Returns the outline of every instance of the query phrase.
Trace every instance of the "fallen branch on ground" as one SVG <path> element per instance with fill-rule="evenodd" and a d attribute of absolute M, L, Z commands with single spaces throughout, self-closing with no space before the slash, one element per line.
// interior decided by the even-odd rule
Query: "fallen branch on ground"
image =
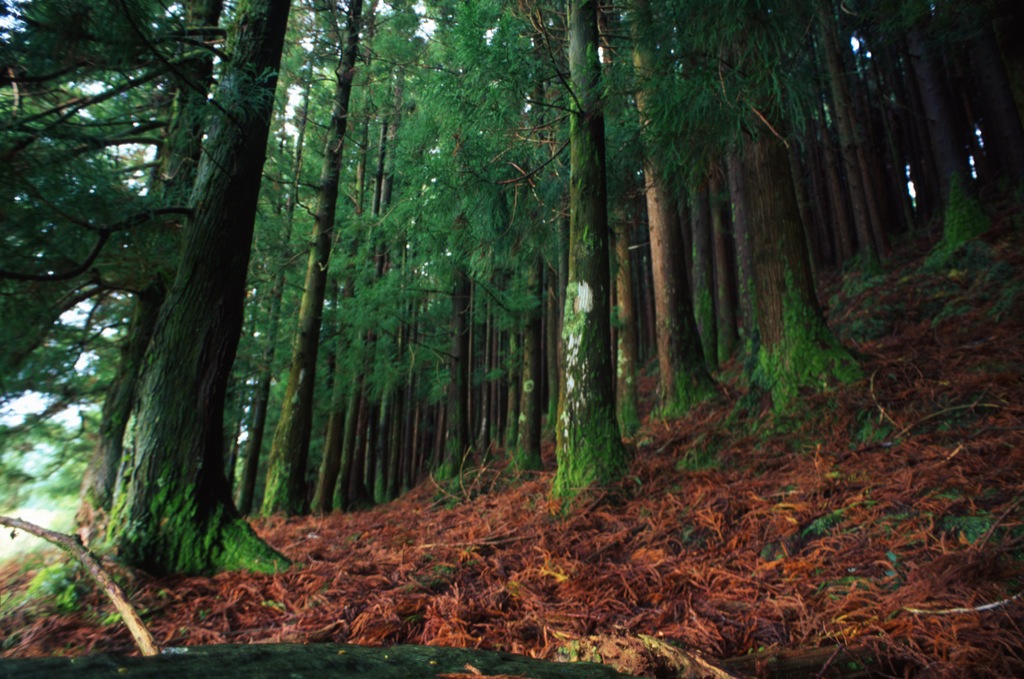
<path fill-rule="evenodd" d="M 133 607 L 128 601 L 119 585 L 106 573 L 93 554 L 86 549 L 77 536 L 72 536 L 49 530 L 23 520 L 0 515 L 0 524 L 29 533 L 48 541 L 69 553 L 83 565 L 89 574 L 103 589 L 121 615 L 142 654 L 146 656 L 158 655 L 160 651 L 153 637 Z"/>

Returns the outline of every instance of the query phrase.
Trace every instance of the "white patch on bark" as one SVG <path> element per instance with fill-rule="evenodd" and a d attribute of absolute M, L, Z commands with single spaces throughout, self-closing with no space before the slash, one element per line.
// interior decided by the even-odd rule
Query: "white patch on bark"
<path fill-rule="evenodd" d="M 589 313 L 593 308 L 594 300 L 594 296 L 592 291 L 588 284 L 584 281 L 579 283 L 578 294 L 575 306 L 576 313 Z"/>

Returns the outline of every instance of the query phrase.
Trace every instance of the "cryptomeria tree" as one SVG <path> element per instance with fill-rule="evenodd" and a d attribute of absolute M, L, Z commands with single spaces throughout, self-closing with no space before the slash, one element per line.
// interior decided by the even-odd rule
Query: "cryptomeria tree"
<path fill-rule="evenodd" d="M 290 4 L 287 0 L 254 0 L 238 5 L 227 48 L 232 57 L 221 74 L 214 100 L 219 106 L 208 127 L 205 148 L 190 201 L 193 215 L 185 236 L 181 262 L 157 324 L 141 380 L 133 430 L 135 446 L 128 468 L 124 496 L 114 509 L 110 538 L 124 560 L 153 571 L 193 573 L 235 568 L 272 569 L 287 562 L 263 543 L 237 513 L 223 471 L 224 451 L 223 413 L 229 373 L 241 331 L 245 283 L 277 76 Z"/>
<path fill-rule="evenodd" d="M 564 357 L 562 363 L 564 380 L 560 396 L 559 418 L 556 425 L 558 469 L 553 485 L 554 495 L 572 496 L 594 482 L 607 483 L 621 476 L 629 459 L 615 418 L 613 369 L 611 365 L 609 239 L 605 167 L 605 133 L 601 96 L 601 69 L 598 57 L 597 2 L 568 0 L 568 56 L 570 76 L 570 117 L 571 171 L 569 201 L 570 223 L 568 280 L 563 318 Z"/>

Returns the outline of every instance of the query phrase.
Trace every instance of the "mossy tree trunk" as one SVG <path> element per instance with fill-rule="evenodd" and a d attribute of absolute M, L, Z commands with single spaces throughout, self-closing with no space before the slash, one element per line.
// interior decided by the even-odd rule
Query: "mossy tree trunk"
<path fill-rule="evenodd" d="M 130 330 L 121 353 L 116 375 L 108 391 L 102 411 L 98 443 L 83 480 L 77 521 L 80 535 L 86 544 L 106 531 L 123 450 L 123 439 L 134 402 L 136 388 L 145 356 L 175 263 L 172 259 L 159 266 L 135 296 Z M 156 168 L 152 181 L 152 194 L 167 206 L 184 205 L 195 183 L 197 166 L 202 152 L 203 115 L 213 74 L 213 54 L 197 51 L 175 68 L 165 112 L 170 119 L 165 142 L 159 149 Z M 223 0 L 189 0 L 185 5 L 187 26 L 197 34 L 206 30 L 216 31 L 223 7 Z M 176 243 L 176 233 L 167 228 L 156 235 L 157 242 L 172 250 Z"/>
<path fill-rule="evenodd" d="M 460 267 L 456 269 L 452 303 L 451 330 L 452 334 L 449 361 L 449 375 L 446 431 L 443 460 L 438 471 L 439 478 L 452 478 L 461 468 L 470 446 L 469 392 L 470 372 L 470 308 L 471 286 L 467 273 Z"/>
<path fill-rule="evenodd" d="M 684 413 L 693 404 L 703 399 L 711 392 L 712 382 L 701 356 L 701 342 L 694 320 L 694 312 L 684 267 L 682 238 L 674 216 L 674 209 L 661 169 L 654 160 L 652 154 L 648 154 L 643 167 L 651 248 L 656 324 L 656 338 L 659 367 L 659 391 L 662 413 L 667 416 Z M 644 41 L 645 28 L 652 21 L 647 0 L 634 0 L 632 28 L 634 66 L 641 83 L 637 98 L 637 106 L 642 126 L 647 120 L 645 82 L 655 65 L 651 47 Z M 713 288 L 698 289 L 698 294 L 713 300 Z"/>
<path fill-rule="evenodd" d="M 345 47 L 335 73 L 336 83 L 329 131 L 325 140 L 324 161 L 318 188 L 312 247 L 310 251 L 296 334 L 293 343 L 289 378 L 268 462 L 267 480 L 261 512 L 264 516 L 278 511 L 296 515 L 306 510 L 306 472 L 311 433 L 315 380 L 323 306 L 326 292 L 330 258 L 335 239 L 334 227 L 339 189 L 342 158 L 361 26 L 362 0 L 350 0 Z"/>
<path fill-rule="evenodd" d="M 552 488 L 554 496 L 571 497 L 593 483 L 608 483 L 620 477 L 629 462 L 615 418 L 615 403 L 610 332 L 610 280 L 604 134 L 598 47 L 598 3 L 594 0 L 567 0 L 572 111 L 570 115 L 570 214 L 568 280 L 563 317 L 563 384 L 561 388 L 556 448 L 558 467 Z"/>
<path fill-rule="evenodd" d="M 110 537 L 120 557 L 128 563 L 155 573 L 202 573 L 243 568 L 272 571 L 288 562 L 258 538 L 235 510 L 223 470 L 224 450 L 223 413 L 228 379 L 242 327 L 245 285 L 275 88 L 290 4 L 288 0 L 251 0 L 239 3 L 227 50 L 232 55 L 220 80 L 217 98 L 220 113 L 211 119 L 191 201 L 194 217 L 186 232 L 180 267 L 159 317 L 138 389 L 133 462 L 128 470 L 126 490 L 113 509 Z"/>
<path fill-rule="evenodd" d="M 80 494 L 80 504 L 76 519 L 79 535 L 86 546 L 105 534 L 118 479 L 118 472 L 124 450 L 123 441 L 135 400 L 136 390 L 144 360 L 166 292 L 161 285 L 157 284 L 134 296 L 131 324 L 121 349 L 116 374 L 108 389 L 101 413 L 101 420 L 97 443 L 83 478 Z"/>
<path fill-rule="evenodd" d="M 544 300 L 543 278 L 543 259 L 538 255 L 530 274 L 530 288 L 536 301 L 536 307 L 531 310 L 523 336 L 523 365 L 518 419 L 519 420 L 516 464 L 522 469 L 541 469 L 541 434 L 542 406 L 541 399 L 543 343 L 542 330 L 542 320 Z"/>
<path fill-rule="evenodd" d="M 799 394 L 806 390 L 819 391 L 858 378 L 861 372 L 854 359 L 839 343 L 825 323 L 815 293 L 809 258 L 794 194 L 786 148 L 782 140 L 766 133 L 748 144 L 746 151 L 748 193 L 753 233 L 754 280 L 760 343 L 755 383 L 770 392 L 777 413 L 793 407 Z"/>
<path fill-rule="evenodd" d="M 640 427 L 638 384 L 637 318 L 634 297 L 629 235 L 632 227 L 624 219 L 614 233 L 615 243 L 615 257 L 617 265 L 615 276 L 618 330 L 616 341 L 616 405 L 617 421 L 623 435 L 632 436 Z"/>

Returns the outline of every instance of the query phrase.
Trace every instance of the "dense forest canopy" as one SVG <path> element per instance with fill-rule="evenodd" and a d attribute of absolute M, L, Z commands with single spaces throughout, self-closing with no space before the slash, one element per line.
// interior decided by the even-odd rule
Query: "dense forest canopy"
<path fill-rule="evenodd" d="M 541 440 L 553 436 L 558 463 L 552 493 L 561 500 L 625 474 L 638 421 L 637 380 L 643 372 L 657 375 L 656 417 L 676 417 L 715 395 L 725 378 L 743 385 L 742 408 L 774 414 L 798 407 L 802 395 L 865 379 L 856 357 L 825 324 L 816 284 L 828 271 L 884 269 L 894 241 L 927 233 L 936 238 L 933 265 L 954 267 L 960 246 L 986 229 L 985 199 L 1020 191 L 1024 175 L 1022 10 L 1011 0 L 943 1 L 566 0 L 354 0 L 6 1 L 0 5 L 0 230 L 0 397 L 5 408 L 0 437 L 1 503 L 12 508 L 39 497 L 75 497 L 78 531 L 91 546 L 156 573 L 281 568 L 286 560 L 255 537 L 243 517 L 353 509 L 390 501 L 431 475 L 442 484 L 497 456 L 523 471 L 542 467 Z"/>

